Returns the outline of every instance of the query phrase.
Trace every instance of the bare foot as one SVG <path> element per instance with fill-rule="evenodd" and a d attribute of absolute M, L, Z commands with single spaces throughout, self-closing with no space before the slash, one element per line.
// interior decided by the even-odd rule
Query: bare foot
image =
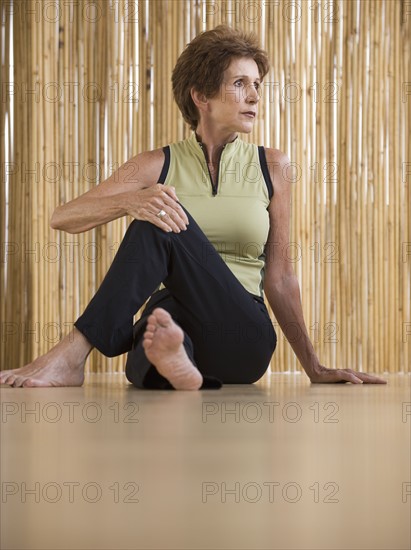
<path fill-rule="evenodd" d="M 203 382 L 202 375 L 189 359 L 183 345 L 184 337 L 184 332 L 173 320 L 170 314 L 162 308 L 156 308 L 148 318 L 146 329 L 144 335 L 143 346 L 146 356 L 155 367 L 161 375 L 168 379 L 172 386 L 178 390 L 198 390 L 201 386 Z"/>
<path fill-rule="evenodd" d="M 74 327 L 74 328 L 66 337 L 48 352 L 26 365 L 20 368 L 0 372 L 0 383 L 9 385 L 15 387 L 50 387 L 73 386 L 81 386 L 84 381 L 84 370 L 85 360 L 93 347 L 88 341 L 83 334 Z"/>

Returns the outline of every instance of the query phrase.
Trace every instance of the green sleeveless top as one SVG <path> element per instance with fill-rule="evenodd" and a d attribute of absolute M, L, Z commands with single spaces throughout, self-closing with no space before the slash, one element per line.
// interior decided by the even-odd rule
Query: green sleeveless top
<path fill-rule="evenodd" d="M 232 272 L 249 293 L 264 298 L 263 288 L 265 258 L 264 247 L 269 233 L 269 219 L 268 206 L 273 193 L 273 189 L 263 147 L 247 143 L 238 137 L 232 142 L 225 145 L 220 156 L 216 186 L 213 185 L 202 146 L 194 131 L 189 138 L 164 147 L 165 163 L 158 183 L 175 187 L 177 196 L 180 202 L 190 213 Z M 160 290 L 166 287 L 161 283 Z"/>

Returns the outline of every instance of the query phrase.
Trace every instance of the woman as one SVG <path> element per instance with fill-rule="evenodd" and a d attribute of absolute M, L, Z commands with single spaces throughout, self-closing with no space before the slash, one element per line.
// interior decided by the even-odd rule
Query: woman
<path fill-rule="evenodd" d="M 134 217 L 103 283 L 70 334 L 49 352 L 22 368 L 1 372 L 0 381 L 15 387 L 83 385 L 85 361 L 93 346 L 109 357 L 127 352 L 126 377 L 138 388 L 195 390 L 220 387 L 224 383 L 254 383 L 265 373 L 276 344 L 276 336 L 264 302 L 264 292 L 282 330 L 287 335 L 287 327 L 295 327 L 288 339 L 311 382 L 386 383 L 380 378 L 348 369 L 327 369 L 320 364 L 309 338 L 303 318 L 298 282 L 291 265 L 281 252 L 288 243 L 291 185 L 281 177 L 289 159 L 279 150 L 265 148 L 243 142 L 237 134 L 251 132 L 256 119 L 261 83 L 268 70 L 268 59 L 253 36 L 221 26 L 196 36 L 179 57 L 172 76 L 174 96 L 185 120 L 193 131 L 190 138 L 163 148 L 141 153 L 124 164 L 115 174 L 92 190 L 55 210 L 50 226 L 76 234 L 125 215 Z M 142 316 L 133 328 L 133 316 L 149 298 Z M 300 337 L 294 338 L 297 325 Z"/>

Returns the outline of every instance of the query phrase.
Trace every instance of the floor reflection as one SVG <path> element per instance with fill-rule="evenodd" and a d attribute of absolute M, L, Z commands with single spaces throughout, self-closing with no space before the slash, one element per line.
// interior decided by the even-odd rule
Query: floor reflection
<path fill-rule="evenodd" d="M 119 549 L 195 548 L 362 549 L 410 549 L 411 474 L 410 469 L 411 377 L 407 375 L 387 375 L 388 385 L 311 385 L 305 375 L 274 374 L 251 386 L 234 385 L 200 392 L 147 391 L 134 389 L 122 375 L 89 375 L 83 388 L 23 389 L 1 387 L 1 547 L 9 549 Z"/>

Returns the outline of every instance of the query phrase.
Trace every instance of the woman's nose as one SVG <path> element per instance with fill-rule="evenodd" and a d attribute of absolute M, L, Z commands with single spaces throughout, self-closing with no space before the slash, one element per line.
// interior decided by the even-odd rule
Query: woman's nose
<path fill-rule="evenodd" d="M 247 91 L 246 96 L 247 101 L 252 102 L 258 102 L 260 98 L 260 96 L 259 92 L 255 87 L 254 85 L 249 85 L 247 88 L 246 93 Z"/>

